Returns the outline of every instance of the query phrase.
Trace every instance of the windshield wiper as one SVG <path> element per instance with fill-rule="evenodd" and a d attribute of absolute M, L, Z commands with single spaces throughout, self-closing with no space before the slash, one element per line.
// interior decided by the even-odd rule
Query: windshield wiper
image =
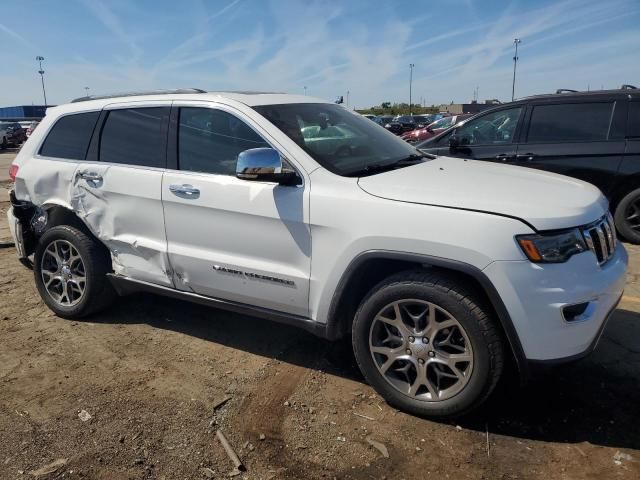
<path fill-rule="evenodd" d="M 422 154 L 411 154 L 406 157 L 400 159 L 392 162 L 368 165 L 364 168 L 349 172 L 348 176 L 365 176 L 392 170 L 398 168 L 415 164 L 420 162 L 425 158 L 432 158 L 429 155 L 421 153 Z"/>

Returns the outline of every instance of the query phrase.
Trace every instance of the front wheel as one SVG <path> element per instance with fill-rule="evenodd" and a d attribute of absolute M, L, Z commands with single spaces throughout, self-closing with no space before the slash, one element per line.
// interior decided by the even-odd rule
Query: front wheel
<path fill-rule="evenodd" d="M 34 259 L 34 273 L 36 285 L 41 297 L 50 309 L 59 316 L 65 318 L 80 318 L 97 311 L 108 303 L 115 295 L 106 275 L 111 269 L 110 257 L 107 250 L 94 239 L 76 228 L 68 226 L 56 226 L 48 230 L 42 235 L 36 248 Z"/>
<path fill-rule="evenodd" d="M 356 359 L 365 378 L 393 407 L 418 415 L 433 417 L 452 417 L 464 414 L 480 405 L 492 392 L 502 373 L 504 352 L 502 339 L 491 312 L 473 289 L 445 273 L 435 273 L 416 271 L 397 274 L 378 284 L 362 302 L 355 317 L 352 332 L 352 341 Z"/>

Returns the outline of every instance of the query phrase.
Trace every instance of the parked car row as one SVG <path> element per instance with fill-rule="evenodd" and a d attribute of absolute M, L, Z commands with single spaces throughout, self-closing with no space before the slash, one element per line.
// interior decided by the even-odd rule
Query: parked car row
<path fill-rule="evenodd" d="M 441 118 L 426 126 L 404 133 L 401 138 L 411 143 L 418 143 L 434 136 L 446 130 L 455 125 L 460 125 L 463 121 L 472 116 L 471 114 L 463 114 L 461 115 L 453 115 Z"/>
<path fill-rule="evenodd" d="M 38 124 L 40 122 L 4 122 L 0 121 L 0 148 L 5 149 L 11 146 L 18 146 L 25 142 L 28 137 Z"/>
<path fill-rule="evenodd" d="M 365 116 L 398 136 L 414 130 L 424 128 L 447 115 L 442 113 L 437 114 L 405 115 L 384 115 L 376 116 L 368 114 L 364 115 Z"/>
<path fill-rule="evenodd" d="M 19 123 L 15 122 L 2 122 L 0 125 L 0 148 L 4 149 L 10 146 L 16 146 L 20 144 L 26 140 L 26 136 L 25 131 Z"/>

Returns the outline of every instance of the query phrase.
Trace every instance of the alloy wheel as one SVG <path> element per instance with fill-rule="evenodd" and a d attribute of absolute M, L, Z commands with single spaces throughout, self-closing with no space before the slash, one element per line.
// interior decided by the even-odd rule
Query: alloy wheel
<path fill-rule="evenodd" d="M 78 250 L 69 242 L 65 240 L 53 240 L 46 248 L 41 260 L 41 274 L 44 287 L 51 298 L 60 305 L 67 307 L 73 306 L 80 302 L 85 292 L 86 286 L 86 274 L 84 262 Z"/>
<path fill-rule="evenodd" d="M 445 400 L 454 396 L 466 386 L 471 376 L 474 364 L 472 347 L 467 334 L 457 319 L 443 308 L 430 302 L 416 299 L 405 299 L 388 304 L 378 312 L 371 325 L 369 336 L 369 348 L 377 369 L 387 382 L 400 392 L 414 399 L 433 402 Z"/>
<path fill-rule="evenodd" d="M 625 212 L 625 220 L 628 226 L 632 229 L 636 231 L 640 231 L 640 198 L 636 198 L 635 200 L 630 203 Z"/>

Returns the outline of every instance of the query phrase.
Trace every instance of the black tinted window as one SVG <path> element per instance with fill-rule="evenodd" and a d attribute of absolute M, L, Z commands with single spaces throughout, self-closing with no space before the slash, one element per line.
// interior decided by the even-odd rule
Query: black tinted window
<path fill-rule="evenodd" d="M 90 112 L 64 116 L 59 119 L 48 134 L 40 150 L 40 155 L 51 157 L 80 160 L 84 161 L 93 130 L 99 116 L 99 112 Z"/>
<path fill-rule="evenodd" d="M 476 118 L 457 128 L 456 133 L 462 144 L 477 145 L 509 144 L 513 142 L 516 128 L 522 111 L 521 106 L 509 109 L 492 112 Z M 453 117 L 446 117 L 438 122 L 445 122 L 445 129 L 453 124 Z M 433 128 L 443 128 L 436 125 Z"/>
<path fill-rule="evenodd" d="M 235 175 L 235 168 L 238 154 L 248 149 L 266 147 L 270 147 L 260 136 L 247 125 L 236 117 L 224 111 L 204 108 L 180 108 L 180 116 L 178 138 L 178 160 L 180 169 L 185 170 L 226 175 Z"/>
<path fill-rule="evenodd" d="M 629 105 L 628 120 L 627 133 L 627 137 L 640 138 L 640 102 L 630 102 Z"/>
<path fill-rule="evenodd" d="M 100 161 L 152 167 L 164 167 L 163 152 L 165 145 L 165 140 L 162 134 L 162 127 L 164 119 L 168 114 L 168 109 L 163 107 L 115 110 L 109 112 L 102 131 L 100 145 Z"/>
<path fill-rule="evenodd" d="M 607 138 L 613 105 L 613 103 L 585 103 L 581 104 L 534 105 L 528 135 L 528 142 L 561 142 L 606 140 Z"/>

